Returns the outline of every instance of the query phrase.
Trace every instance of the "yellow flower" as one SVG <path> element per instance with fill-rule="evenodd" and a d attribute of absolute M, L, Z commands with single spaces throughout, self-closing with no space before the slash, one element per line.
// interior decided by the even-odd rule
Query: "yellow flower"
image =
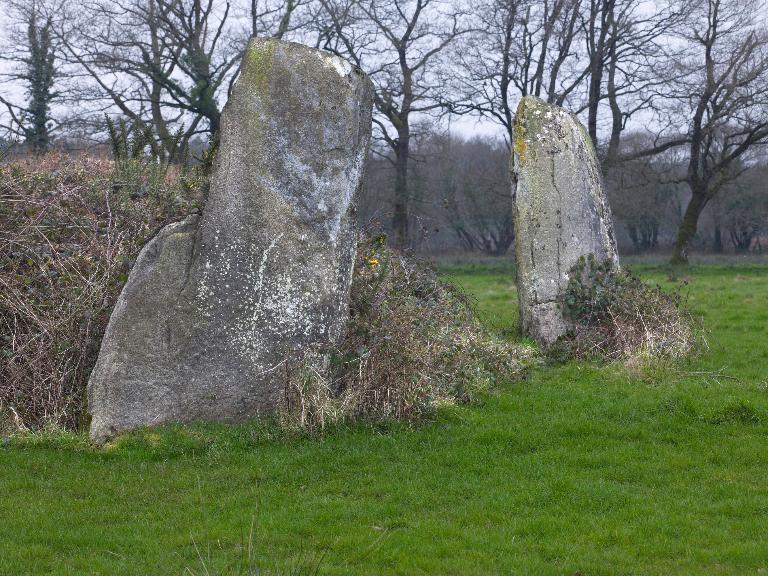
<path fill-rule="evenodd" d="M 367 261 L 370 266 L 375 267 L 379 265 L 379 260 L 375 258 L 369 258 Z"/>

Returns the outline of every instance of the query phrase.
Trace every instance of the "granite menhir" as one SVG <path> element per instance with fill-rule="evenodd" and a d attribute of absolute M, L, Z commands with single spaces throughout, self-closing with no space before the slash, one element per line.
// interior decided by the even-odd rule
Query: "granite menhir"
<path fill-rule="evenodd" d="M 320 358 L 343 337 L 348 315 L 348 301 L 357 239 L 353 223 L 355 199 L 361 185 L 371 134 L 372 83 L 363 72 L 336 56 L 297 44 L 253 38 L 245 53 L 241 73 L 222 115 L 220 142 L 208 199 L 202 213 L 167 226 L 144 247 L 114 308 L 88 388 L 92 440 L 100 444 L 121 431 L 168 422 L 211 421 L 239 421 L 272 411 L 283 401 L 287 357 L 309 352 Z"/>
<path fill-rule="evenodd" d="M 603 187 L 599 164 L 590 138 L 576 117 L 560 108 L 532 97 L 524 97 L 517 108 L 512 158 L 512 174 L 514 205 L 515 249 L 519 306 L 523 332 L 547 347 L 569 331 L 569 324 L 562 314 L 561 299 L 569 280 L 569 272 L 582 256 L 593 255 L 598 262 L 610 261 L 618 268 L 618 257 L 610 210 Z"/>

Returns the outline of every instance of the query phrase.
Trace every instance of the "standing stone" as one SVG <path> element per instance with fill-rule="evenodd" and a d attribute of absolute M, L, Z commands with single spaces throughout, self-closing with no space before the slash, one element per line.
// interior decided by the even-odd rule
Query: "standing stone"
<path fill-rule="evenodd" d="M 569 272 L 582 256 L 593 254 L 597 261 L 611 260 L 618 267 L 618 257 L 609 206 L 603 188 L 599 164 L 589 136 L 576 117 L 560 108 L 531 97 L 525 97 L 520 102 L 516 114 L 512 162 L 518 298 L 523 332 L 545 346 L 551 344 L 567 332 L 569 327 L 561 312 L 560 301 L 569 279 Z"/>
<path fill-rule="evenodd" d="M 117 433 L 142 426 L 198 420 L 238 421 L 274 410 L 283 400 L 286 380 L 286 358 L 307 353 L 319 358 L 342 338 L 348 317 L 348 301 L 356 244 L 353 218 L 355 197 L 361 185 L 371 132 L 372 84 L 363 73 L 340 58 L 296 44 L 252 38 L 245 54 L 241 74 L 223 111 L 219 151 L 212 178 L 210 195 L 202 214 L 168 226 L 143 248 L 112 314 L 88 388 L 92 441 L 102 442 Z"/>

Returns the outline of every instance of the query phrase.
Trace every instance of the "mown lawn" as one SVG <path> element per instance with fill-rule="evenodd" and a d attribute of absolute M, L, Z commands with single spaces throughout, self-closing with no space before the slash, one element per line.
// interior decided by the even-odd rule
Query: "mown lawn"
<path fill-rule="evenodd" d="M 258 566 L 270 572 L 336 574 L 643 574 L 768 574 L 768 266 L 700 266 L 686 272 L 690 302 L 708 330 L 709 352 L 684 365 L 648 371 L 576 363 L 536 368 L 527 382 L 510 385 L 473 406 L 443 410 L 435 421 L 412 429 L 400 425 L 380 430 L 357 428 L 337 430 L 320 439 L 269 439 L 270 429 L 258 426 L 177 428 L 131 436 L 109 450 L 91 450 L 80 436 L 45 435 L 0 446 L 0 574 L 237 574 L 238 560 L 251 544 Z M 458 266 L 445 272 L 474 295 L 487 323 L 501 333 L 517 339 L 516 305 L 508 268 Z M 669 285 L 663 268 L 638 267 L 645 277 Z"/>

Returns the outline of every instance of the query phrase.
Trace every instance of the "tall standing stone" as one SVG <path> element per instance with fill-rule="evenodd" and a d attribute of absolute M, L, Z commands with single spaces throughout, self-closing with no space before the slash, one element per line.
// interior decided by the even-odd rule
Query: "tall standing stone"
<path fill-rule="evenodd" d="M 618 257 L 609 206 L 604 192 L 599 164 L 589 136 L 576 117 L 560 108 L 531 97 L 521 99 L 516 115 L 512 162 L 518 296 L 523 332 L 545 345 L 551 344 L 567 332 L 569 327 L 561 312 L 560 301 L 569 279 L 569 272 L 581 256 L 594 255 L 597 261 L 611 260 L 618 267 Z"/>
<path fill-rule="evenodd" d="M 343 337 L 356 244 L 353 220 L 355 197 L 361 185 L 370 138 L 372 85 L 363 73 L 340 58 L 296 44 L 252 38 L 245 54 L 241 74 L 223 111 L 220 144 L 208 201 L 202 214 L 168 226 L 143 248 L 112 314 L 88 388 L 92 439 L 99 443 L 124 430 L 171 421 L 215 420 L 236 421 L 274 410 L 283 399 L 287 357 L 308 352 L 320 356 Z"/>

